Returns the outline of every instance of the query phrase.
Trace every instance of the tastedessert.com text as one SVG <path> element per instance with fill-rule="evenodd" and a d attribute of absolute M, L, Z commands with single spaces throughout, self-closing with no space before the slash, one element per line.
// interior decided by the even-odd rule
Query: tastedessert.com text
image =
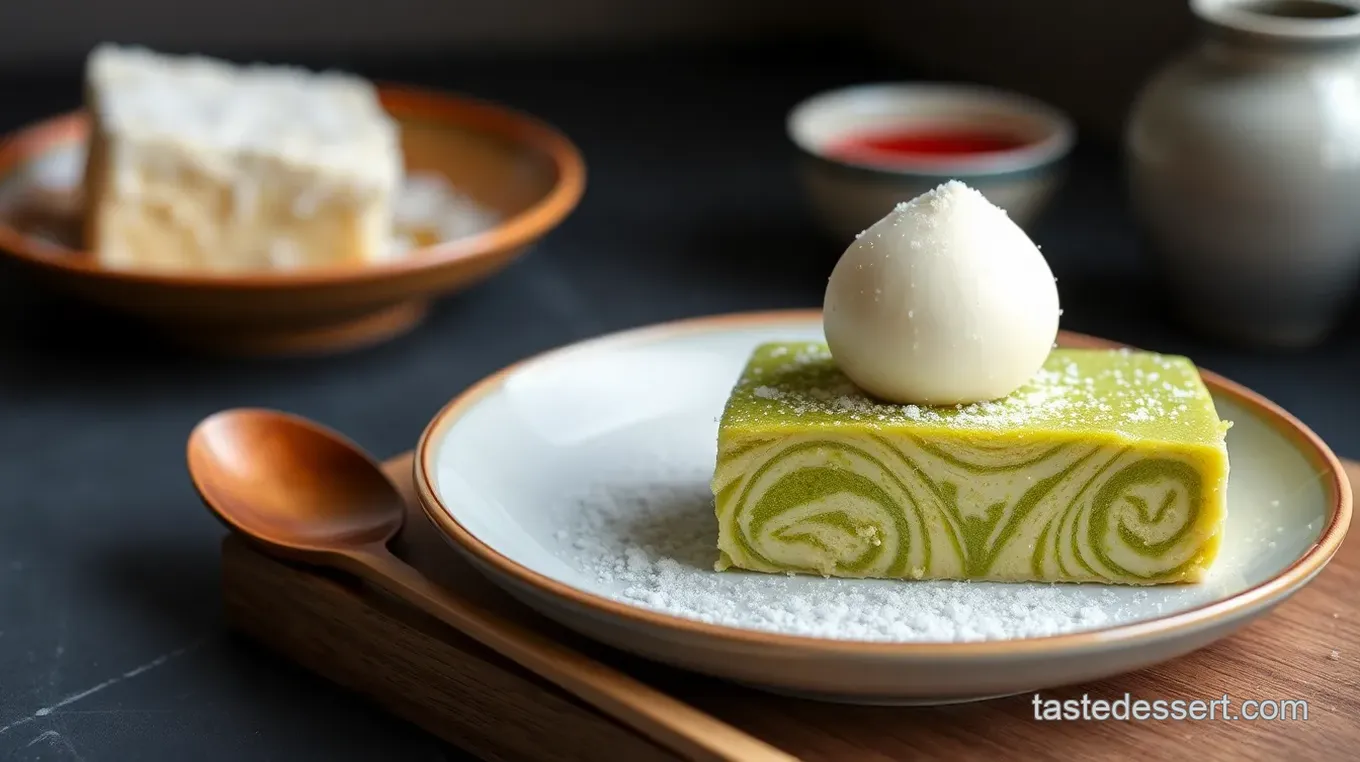
<path fill-rule="evenodd" d="M 1301 699 L 1252 699 L 1236 700 L 1226 694 L 1214 699 L 1151 699 L 1135 698 L 1127 693 L 1117 699 L 1093 698 L 1087 694 L 1069 699 L 1045 698 L 1036 693 L 1032 698 L 1033 718 L 1039 721 L 1106 721 L 1110 720 L 1127 721 L 1167 720 L 1178 721 L 1306 721 L 1308 717 L 1308 702 Z"/>

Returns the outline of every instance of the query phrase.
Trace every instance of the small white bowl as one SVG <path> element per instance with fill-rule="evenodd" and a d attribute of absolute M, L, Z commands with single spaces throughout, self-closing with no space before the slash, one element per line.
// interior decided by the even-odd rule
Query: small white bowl
<path fill-rule="evenodd" d="M 1062 163 L 1074 144 L 1075 131 L 1069 119 L 1057 110 L 1029 97 L 979 86 L 929 83 L 911 84 L 884 83 L 855 86 L 816 95 L 798 104 L 787 117 L 787 133 L 802 155 L 800 174 L 815 214 L 830 234 L 846 241 L 888 213 L 896 205 L 949 180 L 958 179 L 978 189 L 1020 225 L 1028 226 L 1062 181 Z M 1021 143 L 1018 147 L 979 153 L 858 158 L 834 154 L 835 143 L 863 134 L 899 129 L 983 131 L 1011 136 Z"/>

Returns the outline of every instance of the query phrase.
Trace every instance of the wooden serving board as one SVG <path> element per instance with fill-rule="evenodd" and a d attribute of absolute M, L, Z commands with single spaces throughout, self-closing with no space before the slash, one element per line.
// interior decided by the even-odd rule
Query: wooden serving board
<path fill-rule="evenodd" d="M 809 762 L 880 762 L 918 758 L 975 759 L 1015 758 L 1064 760 L 1123 758 L 1272 759 L 1354 759 L 1360 734 L 1360 542 L 1348 542 L 1314 582 L 1281 607 L 1233 637 L 1173 662 L 1099 683 L 1043 692 L 1043 698 L 1163 699 L 1212 700 L 1228 694 L 1236 707 L 1246 700 L 1306 700 L 1307 719 L 1264 721 L 1038 721 L 1030 695 L 936 709 L 843 706 L 779 697 L 648 663 L 584 640 L 514 602 L 466 565 L 431 527 L 411 494 L 411 462 L 408 454 L 386 463 L 387 472 L 407 494 L 411 521 L 393 549 L 432 578 L 483 606 L 498 610 L 648 682 L 735 727 Z M 671 753 L 447 627 L 350 579 L 276 562 L 232 535 L 223 542 L 223 582 L 227 618 L 233 627 L 338 684 L 367 695 L 391 711 L 474 754 L 490 760 L 625 760 L 632 762 L 678 759 Z M 1360 463 L 1346 464 L 1352 481 L 1360 483 Z"/>

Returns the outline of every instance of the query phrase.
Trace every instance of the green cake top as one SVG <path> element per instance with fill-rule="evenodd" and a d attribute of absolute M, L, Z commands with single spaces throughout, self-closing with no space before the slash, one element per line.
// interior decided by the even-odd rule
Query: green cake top
<path fill-rule="evenodd" d="M 1055 349 L 1035 378 L 1011 395 L 996 401 L 946 407 L 919 406 L 882 402 L 865 394 L 837 369 L 825 343 L 790 342 L 762 344 L 753 353 L 727 404 L 721 423 L 724 430 L 783 431 L 850 425 L 879 431 L 940 429 L 986 432 L 1021 431 L 1107 432 L 1137 439 L 1209 444 L 1221 443 L 1230 424 L 1220 421 L 1211 398 L 1195 366 L 1185 357 L 1126 350 Z"/>

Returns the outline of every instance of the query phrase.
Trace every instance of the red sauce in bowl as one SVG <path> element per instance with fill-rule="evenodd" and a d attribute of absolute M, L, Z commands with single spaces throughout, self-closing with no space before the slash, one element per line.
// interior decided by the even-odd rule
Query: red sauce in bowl
<path fill-rule="evenodd" d="M 923 128 L 913 127 L 857 133 L 840 138 L 826 147 L 825 153 L 828 157 L 863 163 L 892 163 L 915 160 L 936 160 L 948 158 L 958 158 L 1011 151 L 1032 144 L 1031 140 L 1008 132 L 975 128 Z"/>

